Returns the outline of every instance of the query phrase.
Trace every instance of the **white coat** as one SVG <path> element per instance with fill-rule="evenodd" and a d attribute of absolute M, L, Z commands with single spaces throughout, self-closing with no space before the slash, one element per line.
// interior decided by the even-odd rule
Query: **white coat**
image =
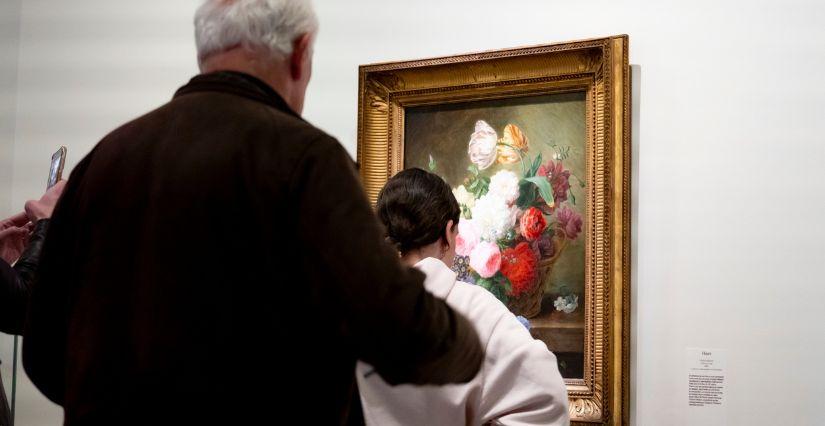
<path fill-rule="evenodd" d="M 358 362 L 356 373 L 366 424 L 378 426 L 409 425 L 437 426 L 498 424 L 505 425 L 569 425 L 568 402 L 565 384 L 559 372 L 556 359 L 543 342 L 533 339 L 529 332 L 503 304 L 484 288 L 456 280 L 457 275 L 440 260 L 428 257 L 415 266 L 426 274 L 425 288 L 436 296 L 444 299 L 454 309 L 465 316 L 473 323 L 486 351 L 485 360 L 480 371 L 473 380 L 465 384 L 438 386 L 389 385 L 366 363 Z"/>

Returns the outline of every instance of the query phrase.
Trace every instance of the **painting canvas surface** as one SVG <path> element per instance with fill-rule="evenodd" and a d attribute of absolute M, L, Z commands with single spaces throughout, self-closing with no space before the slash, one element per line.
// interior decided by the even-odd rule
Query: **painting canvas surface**
<path fill-rule="evenodd" d="M 558 357 L 560 370 L 565 378 L 582 378 L 584 366 L 585 256 L 588 190 L 587 177 L 586 97 L 584 92 L 564 93 L 405 108 L 404 118 L 404 168 L 417 167 L 437 173 L 451 186 L 462 208 L 463 227 L 459 231 L 466 237 L 463 249 L 472 249 L 457 258 L 456 270 L 464 280 L 488 288 L 516 314 L 527 318 L 532 334 L 545 342 Z M 501 259 L 498 268 L 494 268 L 496 251 Z"/>

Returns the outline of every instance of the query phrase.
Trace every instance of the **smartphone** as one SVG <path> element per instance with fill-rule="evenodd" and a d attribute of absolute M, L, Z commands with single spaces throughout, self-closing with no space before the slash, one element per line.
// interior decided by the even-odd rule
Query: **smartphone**
<path fill-rule="evenodd" d="M 67 149 L 65 146 L 61 146 L 58 151 L 53 154 L 51 158 L 51 163 L 48 181 L 47 185 L 47 189 L 55 185 L 62 177 L 64 167 L 67 153 Z"/>

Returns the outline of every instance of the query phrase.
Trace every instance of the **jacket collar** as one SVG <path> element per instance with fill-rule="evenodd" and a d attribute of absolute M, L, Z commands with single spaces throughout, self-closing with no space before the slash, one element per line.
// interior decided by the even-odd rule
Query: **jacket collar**
<path fill-rule="evenodd" d="M 416 263 L 415 267 L 426 274 L 426 278 L 424 283 L 425 289 L 437 297 L 446 299 L 456 284 L 457 274 L 448 267 L 440 260 L 433 258 L 426 258 Z"/>
<path fill-rule="evenodd" d="M 197 75 L 175 93 L 174 98 L 192 93 L 207 92 L 217 92 L 233 94 L 265 104 L 303 120 L 301 116 L 292 110 L 283 98 L 271 87 L 261 80 L 248 74 L 232 71 L 219 71 L 213 73 Z"/>

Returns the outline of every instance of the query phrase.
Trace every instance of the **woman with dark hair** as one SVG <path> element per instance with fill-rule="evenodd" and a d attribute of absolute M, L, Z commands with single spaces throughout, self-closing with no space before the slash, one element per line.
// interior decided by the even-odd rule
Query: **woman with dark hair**
<path fill-rule="evenodd" d="M 483 288 L 459 281 L 449 266 L 454 263 L 460 208 L 449 186 L 437 175 L 415 168 L 402 171 L 388 181 L 378 197 L 377 214 L 385 226 L 388 240 L 396 246 L 404 263 L 414 266 L 426 274 L 425 288 L 472 321 L 487 353 L 481 370 L 473 380 L 465 384 L 439 387 L 390 386 L 379 377 L 368 364 L 359 363 L 356 374 L 367 425 L 482 425 L 491 424 L 514 425 L 568 425 L 569 421 L 566 387 L 560 375 L 555 357 L 542 342 L 533 339 L 529 332 L 499 300 Z"/>

